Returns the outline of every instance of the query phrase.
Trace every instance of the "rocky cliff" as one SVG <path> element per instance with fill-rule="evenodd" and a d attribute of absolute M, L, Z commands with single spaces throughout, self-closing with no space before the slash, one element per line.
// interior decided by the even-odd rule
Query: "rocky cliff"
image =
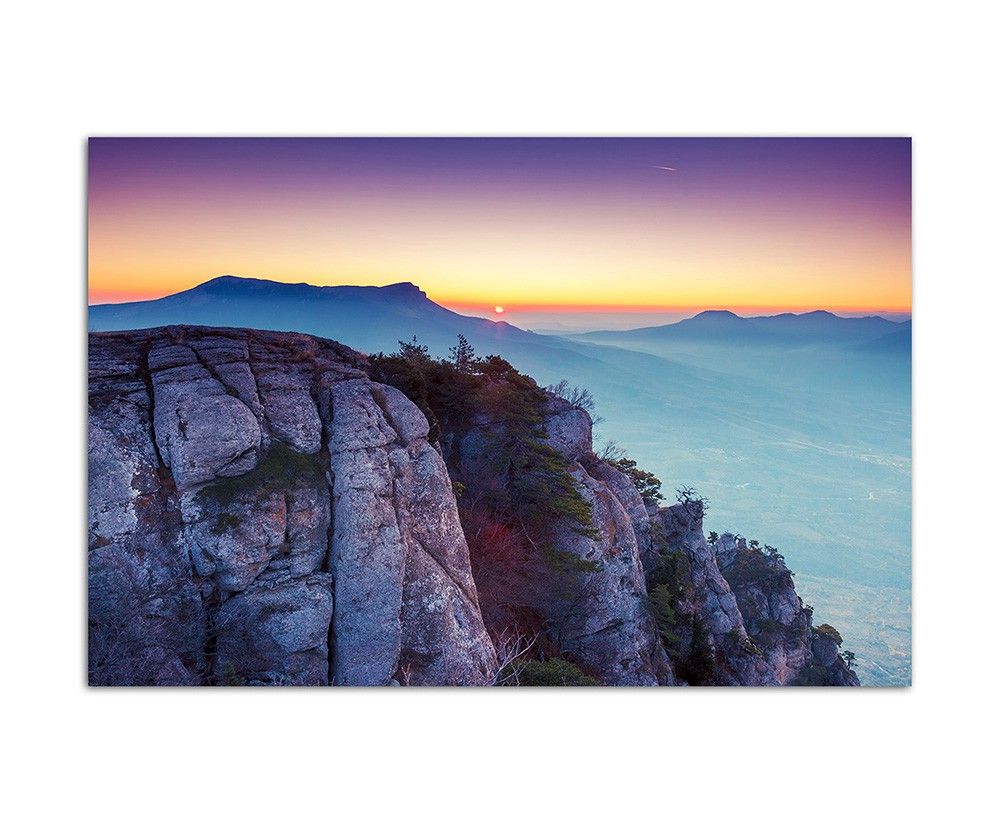
<path fill-rule="evenodd" d="M 498 424 L 487 416 L 476 419 L 447 452 L 453 474 L 465 488 L 459 505 L 470 532 L 475 577 L 481 583 L 484 619 L 494 637 L 516 636 L 538 638 L 551 656 L 566 657 L 603 684 L 637 686 L 675 683 L 672 668 L 657 634 L 655 623 L 647 604 L 645 576 L 641 557 L 643 529 L 633 521 L 639 510 L 646 515 L 634 486 L 611 467 L 596 460 L 592 450 L 590 415 L 562 400 L 551 397 L 544 412 L 547 441 L 566 461 L 568 474 L 590 511 L 594 530 L 574 529 L 573 524 L 559 523 L 550 531 L 534 528 L 528 537 L 508 529 L 485 493 L 496 483 L 496 472 L 489 459 L 490 434 Z"/>
<path fill-rule="evenodd" d="M 427 440 L 427 419 L 397 390 L 368 380 L 355 353 L 335 343 L 299 335 L 184 327 L 90 336 L 89 500 L 90 678 L 93 684 L 224 684 L 486 684 L 496 672 L 495 652 L 482 621 L 467 548 L 445 464 Z"/>
<path fill-rule="evenodd" d="M 557 663 L 581 682 L 614 685 L 711 685 L 857 684 L 832 627 L 814 628 L 781 558 L 728 534 L 710 544 L 703 535 L 701 502 L 691 497 L 667 508 L 643 497 L 626 472 L 593 454 L 590 416 L 567 401 L 543 394 L 525 377 L 484 367 L 486 393 L 502 399 L 483 409 L 465 402 L 461 414 L 439 420 L 411 379 L 379 382 L 367 358 L 339 344 L 305 335 L 196 327 L 167 328 L 90 335 L 89 503 L 90 681 L 94 684 L 474 685 L 530 682 L 527 667 Z M 544 400 L 529 428 L 518 428 L 497 387 L 514 378 Z M 527 453 L 517 447 L 538 435 Z"/>
<path fill-rule="evenodd" d="M 839 652 L 841 639 L 812 628 L 812 611 L 796 594 L 792 576 L 779 553 L 771 547 L 750 546 L 744 538 L 727 533 L 708 543 L 702 528 L 702 511 L 697 502 L 687 501 L 659 509 L 654 513 L 669 547 L 678 547 L 685 561 L 682 588 L 684 593 L 677 612 L 686 617 L 692 631 L 683 634 L 688 653 L 707 661 L 706 683 L 724 685 L 775 686 L 780 685 L 859 686 L 856 674 L 848 668 Z"/>

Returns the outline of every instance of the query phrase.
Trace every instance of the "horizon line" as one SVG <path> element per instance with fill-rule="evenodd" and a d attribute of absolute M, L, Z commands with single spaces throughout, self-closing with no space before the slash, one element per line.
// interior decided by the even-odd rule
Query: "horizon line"
<path fill-rule="evenodd" d="M 359 283 L 319 284 L 306 281 L 287 281 L 270 278 L 237 275 L 226 273 L 207 278 L 189 287 L 175 291 L 151 290 L 102 290 L 88 294 L 87 307 L 152 301 L 189 291 L 217 279 L 227 277 L 243 280 L 263 281 L 280 285 L 305 285 L 321 288 L 372 286 L 379 288 L 405 283 L 413 284 L 432 301 L 454 311 L 473 311 L 495 316 L 495 306 L 502 305 L 505 313 L 650 314 L 715 311 L 731 311 L 737 314 L 752 312 L 772 311 L 776 313 L 805 313 L 819 311 L 881 314 L 912 315 L 912 305 L 901 307 L 891 307 L 875 305 L 841 305 L 738 303 L 727 304 L 711 303 L 678 304 L 662 303 L 640 304 L 612 304 L 557 302 L 526 302 L 522 303 L 457 300 L 433 296 L 413 281 L 404 279 L 385 284 Z"/>
<path fill-rule="evenodd" d="M 569 313 L 657 314 L 664 313 L 718 311 L 730 311 L 734 313 L 770 311 L 777 313 L 787 313 L 802 314 L 821 311 L 826 311 L 835 314 L 839 312 L 864 312 L 892 314 L 912 314 L 912 307 L 898 308 L 875 306 L 820 306 L 809 304 L 776 305 L 772 304 L 613 304 L 606 305 L 557 303 L 551 304 L 518 304 L 504 303 L 504 314 L 517 312 L 526 313 L 546 312 Z M 474 310 L 493 314 L 492 304 L 441 300 L 434 302 L 454 310 Z"/>

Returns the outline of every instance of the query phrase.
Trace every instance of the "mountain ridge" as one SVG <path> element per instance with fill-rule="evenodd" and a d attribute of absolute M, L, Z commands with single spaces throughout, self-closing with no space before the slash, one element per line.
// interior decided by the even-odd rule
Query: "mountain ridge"
<path fill-rule="evenodd" d="M 262 278 L 233 275 L 219 275 L 181 291 L 146 300 L 89 304 L 88 309 L 103 312 L 116 308 L 149 306 L 185 296 L 206 294 L 217 295 L 231 293 L 260 296 L 269 291 L 272 297 L 283 294 L 302 293 L 329 296 L 383 295 L 416 298 L 458 317 L 479 319 L 498 326 L 507 326 L 532 335 L 537 334 L 505 321 L 496 321 L 476 315 L 464 315 L 433 301 L 421 287 L 412 281 L 405 280 L 379 286 L 351 284 L 335 285 L 319 285 L 303 281 L 288 282 Z M 722 320 L 759 322 L 772 321 L 800 321 L 806 319 L 820 319 L 853 322 L 877 321 L 887 325 L 887 329 L 906 326 L 910 321 L 893 321 L 876 314 L 860 316 L 843 316 L 825 309 L 816 309 L 803 312 L 783 312 L 770 315 L 741 315 L 729 309 L 706 309 L 691 317 L 671 323 L 620 330 L 596 330 L 574 333 L 573 336 L 643 332 L 688 324 Z"/>
<path fill-rule="evenodd" d="M 875 315 L 856 317 L 841 316 L 827 310 L 819 309 L 801 313 L 784 312 L 771 315 L 739 315 L 729 310 L 705 310 L 691 317 L 672 323 L 621 330 L 596 330 L 572 334 L 571 337 L 597 340 L 634 337 L 682 337 L 689 332 L 708 332 L 731 329 L 753 332 L 762 339 L 769 335 L 776 338 L 794 330 L 805 335 L 823 336 L 857 334 L 873 336 L 909 328 L 911 321 L 894 321 Z"/>
<path fill-rule="evenodd" d="M 312 284 L 305 281 L 291 282 L 279 281 L 268 278 L 261 278 L 232 275 L 219 275 L 180 291 L 141 301 L 109 302 L 89 304 L 89 308 L 109 306 L 121 306 L 139 303 L 147 304 L 178 296 L 205 293 L 219 293 L 226 289 L 255 289 L 259 290 L 272 287 L 293 289 L 340 290 L 368 290 L 372 291 L 385 290 L 389 292 L 414 292 L 426 298 L 426 293 L 411 281 L 401 281 L 381 286 L 371 285 L 324 285 Z"/>

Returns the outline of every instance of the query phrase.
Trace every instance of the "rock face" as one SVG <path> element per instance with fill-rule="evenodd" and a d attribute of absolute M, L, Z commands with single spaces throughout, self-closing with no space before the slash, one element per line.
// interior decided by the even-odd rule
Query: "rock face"
<path fill-rule="evenodd" d="M 561 570 L 538 562 L 537 554 L 523 551 L 484 560 L 475 545 L 472 553 L 488 629 L 496 638 L 528 612 L 554 643 L 548 654 L 568 658 L 605 685 L 667 685 L 690 683 L 733 686 L 824 685 L 857 685 L 857 677 L 842 660 L 837 642 L 811 628 L 811 614 L 795 593 L 792 577 L 780 557 L 770 557 L 728 534 L 709 545 L 702 528 L 703 506 L 696 498 L 664 508 L 644 500 L 627 474 L 593 454 L 589 414 L 558 398 L 550 398 L 545 419 L 546 441 L 568 461 L 576 488 L 591 507 L 595 536 L 565 528 L 556 532 L 553 550 Z M 462 437 L 450 461 L 454 474 L 466 484 L 473 498 L 496 485 L 486 458 L 493 423 L 483 418 Z M 661 627 L 649 595 L 665 557 L 677 554 L 683 562 L 674 564 L 679 592 L 673 624 Z M 487 547 L 494 555 L 495 541 Z"/>
<path fill-rule="evenodd" d="M 716 542 L 715 549 L 720 568 L 733 590 L 750 636 L 766 658 L 775 682 L 782 685 L 859 686 L 858 676 L 847 665 L 840 653 L 841 640 L 839 634 L 826 624 L 816 628 L 812 626 L 812 609 L 804 604 L 795 591 L 792 575 L 780 554 L 768 547 L 762 549 L 748 546 L 746 540 L 724 533 Z"/>
<path fill-rule="evenodd" d="M 482 685 L 495 682 L 517 639 L 533 638 L 539 659 L 559 658 L 604 685 L 857 685 L 833 627 L 814 627 L 781 557 L 726 534 L 709 544 L 696 498 L 665 508 L 643 498 L 624 469 L 593 454 L 590 415 L 560 398 L 542 395 L 541 445 L 565 467 L 564 478 L 585 505 L 590 524 L 560 517 L 543 526 L 512 530 L 488 503 L 505 488 L 491 452 L 498 424 L 483 413 L 430 444 L 428 419 L 400 390 L 368 379 L 365 357 L 339 344 L 298 334 L 195 327 L 164 328 L 90 335 L 89 538 L 90 683 L 101 685 Z"/>
<path fill-rule="evenodd" d="M 398 390 L 357 378 L 336 384 L 330 391 L 331 431 L 330 444 L 335 504 L 331 565 L 337 580 L 335 682 L 343 685 L 385 683 L 394 678 L 410 684 L 473 684 L 488 681 L 496 664 L 483 626 L 465 538 L 459 522 L 451 484 L 440 455 L 427 443 L 428 421 Z"/>
<path fill-rule="evenodd" d="M 476 577 L 484 600 L 484 618 L 493 637 L 508 634 L 513 625 L 517 633 L 546 635 L 549 655 L 568 658 L 605 685 L 649 686 L 674 684 L 673 673 L 646 602 L 645 579 L 640 555 L 642 545 L 633 516 L 638 493 L 628 480 L 593 456 L 590 415 L 557 398 L 550 399 L 545 419 L 546 440 L 569 464 L 568 471 L 576 488 L 591 509 L 593 531 L 589 534 L 562 524 L 543 539 L 545 546 L 505 545 L 503 539 L 492 540 L 474 556 Z M 489 442 L 495 423 L 485 418 L 475 421 L 454 446 L 448 459 L 454 475 L 466 488 L 463 499 L 476 500 L 492 491 L 498 481 L 490 471 Z M 477 521 L 477 510 L 470 506 L 462 510 L 472 532 L 477 533 L 498 527 Z M 640 500 L 641 517 L 648 521 Z"/>
<path fill-rule="evenodd" d="M 687 592 L 681 607 L 683 613 L 691 616 L 707 633 L 707 649 L 716 662 L 710 683 L 721 685 L 739 685 L 756 686 L 777 684 L 764 658 L 750 640 L 735 596 L 719 568 L 714 551 L 703 534 L 701 508 L 696 502 L 660 508 L 655 515 L 666 546 L 682 553 L 687 562 L 684 584 Z M 689 647 L 698 643 L 694 636 L 683 632 L 685 642 Z"/>
<path fill-rule="evenodd" d="M 90 337 L 89 504 L 90 678 L 93 684 L 484 684 L 496 674 L 495 652 L 480 617 L 478 597 L 447 471 L 438 453 L 427 443 L 427 421 L 399 391 L 370 382 L 361 370 L 361 356 L 340 345 L 302 335 L 188 327 L 95 334 Z"/>
<path fill-rule="evenodd" d="M 856 674 L 848 668 L 839 651 L 839 641 L 832 641 L 813 628 L 811 611 L 796 594 L 792 576 L 782 557 L 770 548 L 749 547 L 744 539 L 725 533 L 710 546 L 703 533 L 700 507 L 690 502 L 659 509 L 657 514 L 667 546 L 678 547 L 688 560 L 687 597 L 682 609 L 698 619 L 708 631 L 706 642 L 715 661 L 710 683 L 722 685 L 767 686 L 802 685 L 859 686 Z M 816 655 L 815 649 L 822 649 L 823 656 Z"/>

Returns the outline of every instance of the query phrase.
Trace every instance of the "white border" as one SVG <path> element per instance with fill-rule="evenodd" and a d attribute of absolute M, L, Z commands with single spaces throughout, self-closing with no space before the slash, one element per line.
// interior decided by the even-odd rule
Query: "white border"
<path fill-rule="evenodd" d="M 178 3 L 159 6 L 119 2 L 14 7 L 5 18 L 4 257 L 4 568 L 6 800 L 15 820 L 299 821 L 318 816 L 360 821 L 423 814 L 436 820 L 739 820 L 904 820 L 917 817 L 981 820 L 987 764 L 979 743 L 996 733 L 992 688 L 996 555 L 992 526 L 996 447 L 994 434 L 997 164 L 992 126 L 996 50 L 986 4 L 955 2 L 939 9 L 904 3 L 503 3 Z M 845 134 L 914 136 L 915 173 L 915 687 L 904 691 L 302 691 L 88 691 L 83 688 L 84 282 L 84 139 L 89 134 L 392 134 Z"/>

